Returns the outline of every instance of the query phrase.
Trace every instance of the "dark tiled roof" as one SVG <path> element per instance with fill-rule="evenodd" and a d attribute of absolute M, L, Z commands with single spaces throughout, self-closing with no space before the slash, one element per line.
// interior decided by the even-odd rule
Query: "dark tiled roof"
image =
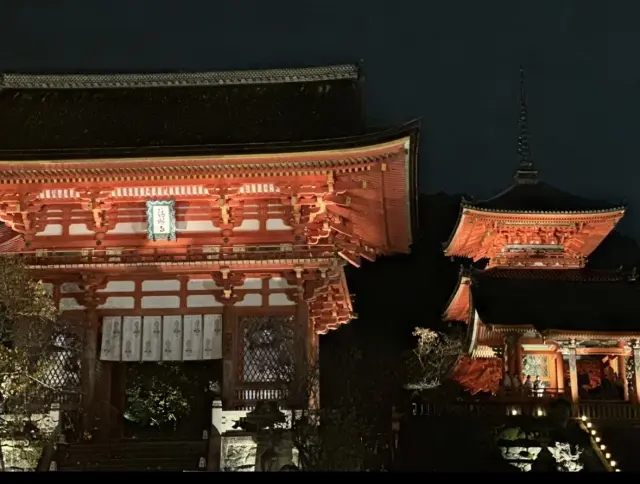
<path fill-rule="evenodd" d="M 222 145 L 305 141 L 357 135 L 364 132 L 360 85 L 356 66 L 337 66 L 326 68 L 216 73 L 171 74 L 34 76 L 14 75 L 4 76 L 0 85 L 0 152 L 9 153 L 50 150 L 56 151 L 140 147 L 179 147 L 201 145 Z"/>
<path fill-rule="evenodd" d="M 558 213 L 565 212 L 592 212 L 607 211 L 617 208 L 621 208 L 623 204 L 613 204 L 608 202 L 588 199 L 573 195 L 542 181 L 535 183 L 516 183 L 501 193 L 489 199 L 482 201 L 464 201 L 462 205 L 480 210 L 527 213 L 554 212 Z"/>
<path fill-rule="evenodd" d="M 471 288 L 474 305 L 482 321 L 488 324 L 509 325 L 530 325 L 539 330 L 551 329 L 583 331 L 640 331 L 640 322 L 637 317 L 640 312 L 640 279 L 636 283 L 629 273 L 587 270 L 511 269 L 490 269 L 483 271 L 477 271 L 473 274 Z"/>

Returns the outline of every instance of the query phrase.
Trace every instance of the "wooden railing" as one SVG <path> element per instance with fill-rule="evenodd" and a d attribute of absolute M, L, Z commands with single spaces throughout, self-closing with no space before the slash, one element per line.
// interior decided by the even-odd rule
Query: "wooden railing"
<path fill-rule="evenodd" d="M 55 266 L 95 264 L 135 264 L 148 265 L 164 263 L 196 263 L 220 261 L 279 260 L 326 258 L 336 257 L 336 248 L 331 245 L 284 245 L 232 247 L 216 247 L 215 251 L 206 246 L 192 247 L 130 247 L 114 249 L 88 249 L 22 252 L 7 254 L 21 257 L 28 266 Z"/>
<path fill-rule="evenodd" d="M 501 401 L 484 401 L 482 402 L 463 402 L 435 403 L 431 402 L 415 403 L 412 406 L 412 415 L 430 418 L 451 417 L 486 418 L 500 418 L 508 416 L 521 415 L 541 416 L 546 415 L 546 405 L 544 401 L 507 402 Z"/>
<path fill-rule="evenodd" d="M 285 401 L 289 398 L 289 393 L 287 389 L 279 389 L 275 388 L 267 389 L 254 389 L 248 388 L 246 389 L 236 389 L 234 392 L 234 401 L 236 402 L 236 406 L 245 407 L 252 407 L 259 401 Z"/>
<path fill-rule="evenodd" d="M 477 418 L 503 417 L 507 416 L 526 415 L 537 417 L 546 416 L 550 399 L 536 399 L 504 400 L 492 400 L 472 402 L 453 402 L 443 403 L 425 402 L 413 403 L 411 412 L 415 417 L 436 418 L 450 416 Z M 614 420 L 627 421 L 640 420 L 640 405 L 621 402 L 582 402 L 572 405 L 572 417 L 577 418 L 584 416 L 591 420 Z"/>
<path fill-rule="evenodd" d="M 578 418 L 585 416 L 591 420 L 640 420 L 640 405 L 623 402 L 580 402 L 574 406 L 574 417 Z"/>

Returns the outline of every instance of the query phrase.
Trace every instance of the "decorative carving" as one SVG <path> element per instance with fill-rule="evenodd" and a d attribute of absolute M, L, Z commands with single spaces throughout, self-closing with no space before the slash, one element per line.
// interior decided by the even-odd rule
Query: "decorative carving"
<path fill-rule="evenodd" d="M 81 275 L 81 286 L 84 292 L 76 296 L 76 301 L 89 309 L 94 309 L 98 306 L 104 303 L 106 299 L 106 295 L 98 292 L 100 289 L 104 289 L 108 282 L 106 277 L 100 274 L 86 273 Z"/>
<path fill-rule="evenodd" d="M 230 472 L 251 472 L 255 471 L 257 444 L 251 437 L 243 436 L 239 437 L 222 437 L 222 470 Z"/>
<path fill-rule="evenodd" d="M 5 193 L 0 198 L 0 221 L 4 223 L 16 232 L 24 234 L 27 241 L 31 241 L 35 234 L 40 228 L 37 223 L 36 214 L 41 211 L 43 205 L 39 197 L 39 193 L 17 193 L 9 194 Z"/>
<path fill-rule="evenodd" d="M 219 190 L 218 198 L 213 201 L 214 205 L 213 211 L 217 216 L 214 215 L 214 224 L 227 231 L 230 231 L 242 225 L 244 218 L 244 195 L 238 193 L 240 186 L 227 186 L 223 189 Z M 228 233 L 223 231 L 223 234 Z"/>
<path fill-rule="evenodd" d="M 243 285 L 245 278 L 245 274 L 236 272 L 232 273 L 229 267 L 222 267 L 219 272 L 212 274 L 212 278 L 218 287 L 222 288 L 221 292 L 217 291 L 213 293 L 218 301 L 224 304 L 234 304 L 240 300 L 240 296 L 234 293 L 234 288 Z"/>
<path fill-rule="evenodd" d="M 108 214 L 115 207 L 110 198 L 114 188 L 79 188 L 75 190 L 77 195 L 80 199 L 81 207 L 85 210 L 90 211 L 92 215 L 92 222 L 91 229 L 96 233 L 95 238 L 99 241 L 103 239 L 105 234 L 112 224 L 109 218 Z"/>
<path fill-rule="evenodd" d="M 605 214 L 598 217 L 560 214 L 542 215 L 533 220 L 530 215 L 508 214 L 488 214 L 465 210 L 466 223 L 457 229 L 457 236 L 447 251 L 449 255 L 469 257 L 478 260 L 484 258 L 490 259 L 490 266 L 534 266 L 584 267 L 585 259 L 611 229 L 611 221 L 619 219 L 623 214 L 618 212 Z"/>

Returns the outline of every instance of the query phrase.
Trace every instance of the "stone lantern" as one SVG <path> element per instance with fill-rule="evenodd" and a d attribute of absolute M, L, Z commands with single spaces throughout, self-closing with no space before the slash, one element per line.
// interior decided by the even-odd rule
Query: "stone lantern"
<path fill-rule="evenodd" d="M 283 429 L 277 428 L 286 422 L 286 415 L 279 410 L 276 402 L 258 401 L 254 410 L 250 412 L 243 418 L 238 421 L 234 427 L 240 428 L 245 431 L 255 433 L 255 439 L 257 444 L 256 455 L 256 469 L 262 471 L 278 471 L 283 466 L 279 461 L 284 458 L 288 465 L 291 461 L 290 457 L 282 455 L 283 447 L 290 447 L 290 443 L 285 444 L 285 439 L 283 439 Z"/>

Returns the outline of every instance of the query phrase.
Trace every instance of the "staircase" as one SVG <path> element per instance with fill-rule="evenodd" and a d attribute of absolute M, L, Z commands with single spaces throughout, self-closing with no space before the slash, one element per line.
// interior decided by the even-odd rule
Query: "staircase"
<path fill-rule="evenodd" d="M 616 467 L 622 472 L 640 472 L 640 460 L 638 459 L 637 450 L 640 443 L 640 427 L 629 425 L 612 424 L 609 422 L 597 422 L 599 435 L 602 437 L 601 443 L 606 445 L 606 450 L 602 453 L 611 453 L 611 459 L 617 463 Z"/>
<path fill-rule="evenodd" d="M 55 463 L 58 471 L 201 471 L 206 470 L 206 465 L 201 469 L 202 460 L 207 456 L 208 440 L 188 441 L 152 441 L 129 440 L 94 443 L 87 443 L 64 445 L 59 445 L 52 459 Z"/>

